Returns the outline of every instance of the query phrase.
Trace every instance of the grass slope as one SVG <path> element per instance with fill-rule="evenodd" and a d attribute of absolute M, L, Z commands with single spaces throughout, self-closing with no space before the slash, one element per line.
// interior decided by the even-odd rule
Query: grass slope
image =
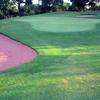
<path fill-rule="evenodd" d="M 0 72 L 0 100 L 99 100 L 100 98 L 100 73 L 99 75 L 100 69 L 100 16 L 99 14 L 95 12 L 98 16 L 94 18 L 81 18 L 79 17 L 80 13 L 64 12 L 66 13 L 53 13 L 40 15 L 17 18 L 6 20 L 1 20 L 0 23 L 0 31 L 5 33 L 11 37 L 29 45 L 34 48 L 39 52 L 38 57 L 34 60 L 26 64 L 21 65 L 13 69 L 4 72 Z"/>

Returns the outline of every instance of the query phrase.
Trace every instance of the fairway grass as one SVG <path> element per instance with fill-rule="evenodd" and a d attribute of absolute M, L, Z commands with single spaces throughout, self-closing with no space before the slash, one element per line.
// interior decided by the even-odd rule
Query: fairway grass
<path fill-rule="evenodd" d="M 1 20 L 0 23 L 0 32 L 2 32 L 11 37 L 32 47 L 33 48 L 38 52 L 38 56 L 32 61 L 28 63 L 20 65 L 15 68 L 2 72 L 0 72 L 0 100 L 99 100 L 100 98 L 100 63 L 100 17 L 99 13 L 94 12 L 98 15 L 94 18 L 80 18 L 79 15 L 85 12 L 77 13 L 67 12 L 61 13 L 55 13 L 45 14 L 33 16 L 19 17 L 6 20 Z"/>

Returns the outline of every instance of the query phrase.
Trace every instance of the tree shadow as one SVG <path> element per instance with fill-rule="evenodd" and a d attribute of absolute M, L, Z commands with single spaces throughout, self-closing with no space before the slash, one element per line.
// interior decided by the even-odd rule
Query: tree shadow
<path fill-rule="evenodd" d="M 14 23 L 9 25 L 10 29 L 6 29 L 7 33 L 5 33 L 9 36 L 30 46 L 38 51 L 40 49 L 45 49 L 54 47 L 57 48 L 62 48 L 62 49 L 66 48 L 70 48 L 86 46 L 99 46 L 100 42 L 100 38 L 99 40 L 100 34 L 100 29 L 99 28 L 100 24 L 99 22 L 93 30 L 77 32 L 65 32 L 61 33 L 57 32 L 58 33 L 38 31 L 34 29 L 31 25 L 25 22 L 19 22 L 15 21 Z M 26 74 L 30 74 L 34 75 L 34 73 L 46 72 L 57 71 L 61 70 L 63 68 L 60 66 L 64 66 L 66 69 L 72 66 L 73 67 L 76 65 L 74 64 L 69 64 L 68 65 L 69 61 L 65 61 L 66 58 L 67 60 L 70 55 L 55 55 L 51 56 L 47 55 L 48 56 L 42 55 L 41 56 L 39 51 L 39 56 L 33 61 L 29 63 L 21 65 L 17 68 L 13 69 L 8 70 L 10 71 L 0 72 L 0 76 L 5 75 L 3 76 L 9 75 L 13 75 L 25 73 Z M 71 74 L 66 72 L 67 75 L 70 76 L 71 76 Z M 25 27 L 25 30 L 23 31 L 22 25 L 23 26 Z M 20 27 L 15 28 L 16 24 Z M 77 74 L 76 72 L 76 75 L 80 75 L 82 73 Z M 57 66 L 59 66 L 59 70 L 58 68 Z M 4 31 L 2 32 L 5 32 L 5 30 Z M 87 66 L 90 64 L 86 65 Z M 85 66 L 84 64 L 83 66 Z M 74 73 L 73 75 L 75 75 Z M 14 33 L 15 32 L 17 33 Z M 80 67 L 80 64 L 79 65 Z M 27 67 L 29 68 L 26 68 Z"/>

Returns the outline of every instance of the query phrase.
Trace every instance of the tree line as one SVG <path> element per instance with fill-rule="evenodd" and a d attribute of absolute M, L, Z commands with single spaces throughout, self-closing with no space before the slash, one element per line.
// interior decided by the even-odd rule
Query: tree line
<path fill-rule="evenodd" d="M 32 0 L 0 0 L 0 19 L 5 18 L 11 17 L 19 15 L 20 16 L 34 14 L 46 13 L 47 12 L 64 11 L 68 10 L 75 11 L 80 11 L 85 10 L 86 5 L 88 5 L 89 6 L 91 10 L 96 10 L 97 6 L 96 5 L 97 2 L 100 2 L 100 0 L 69 0 L 73 3 L 71 5 L 68 3 L 65 4 L 63 1 L 64 0 L 39 0 L 37 1 L 42 3 L 40 4 L 34 5 L 32 4 Z M 25 4 L 23 7 L 22 4 Z M 100 7 L 99 5 L 99 9 L 100 11 Z"/>

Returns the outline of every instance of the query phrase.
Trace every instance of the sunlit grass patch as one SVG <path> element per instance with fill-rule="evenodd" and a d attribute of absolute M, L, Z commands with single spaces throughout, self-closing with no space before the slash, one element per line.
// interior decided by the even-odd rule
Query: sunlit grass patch
<path fill-rule="evenodd" d="M 86 46 L 78 47 L 74 47 L 68 48 L 70 47 L 66 48 L 58 48 L 54 47 L 50 46 L 52 47 L 48 47 L 40 48 L 42 47 L 38 48 L 38 51 L 41 56 L 42 55 L 48 55 L 49 56 L 56 55 L 60 56 L 61 55 L 87 55 L 92 54 L 90 55 L 95 54 L 100 54 L 100 50 L 98 50 L 100 47 L 100 46 Z M 46 49 L 45 50 L 45 48 L 46 48 Z"/>

